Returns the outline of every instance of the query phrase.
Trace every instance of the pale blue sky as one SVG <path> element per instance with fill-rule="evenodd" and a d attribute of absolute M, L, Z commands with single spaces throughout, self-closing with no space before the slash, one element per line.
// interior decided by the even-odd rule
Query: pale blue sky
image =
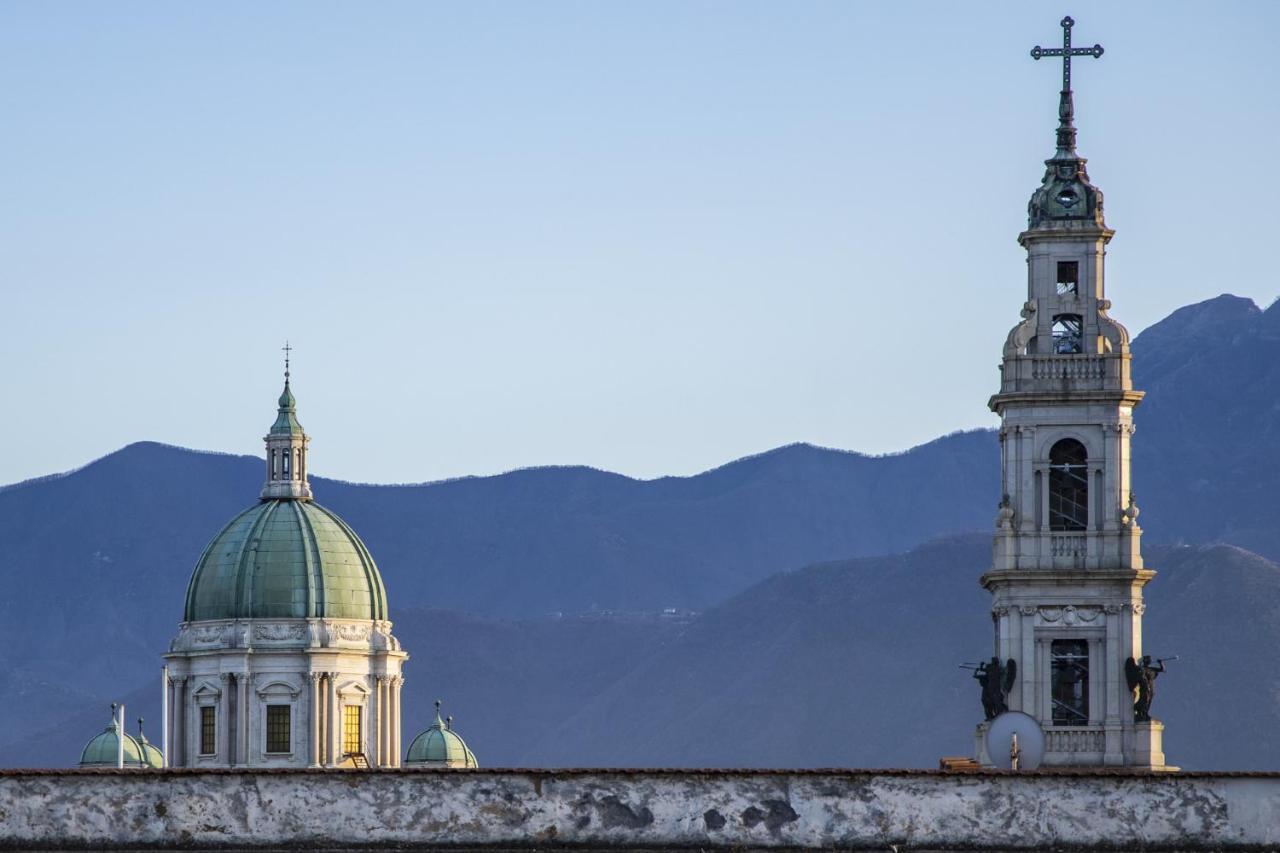
<path fill-rule="evenodd" d="M 1024 259 L 1015 239 L 1053 143 L 1060 63 L 1029 59 L 1031 46 L 1060 44 L 1062 14 L 1076 17 L 1075 43 L 1105 45 L 1101 60 L 1078 60 L 1075 81 L 1080 147 L 1107 199 L 1112 314 L 1136 332 L 1178 307 L 1228 290 L 1267 304 L 1280 292 L 1269 247 L 1280 219 L 1270 180 L 1279 132 L 1278 3 L 927 2 L 75 3 L 0 3 L 0 269 L 3 303 L 0 483 L 63 470 L 141 438 L 225 452 L 259 453 L 280 384 L 279 346 L 295 344 L 295 386 L 317 473 L 360 481 L 418 481 L 539 464 L 582 463 L 639 476 L 690 473 L 794 440 L 878 453 L 900 450 L 955 429 L 988 426 L 1001 344 L 1024 298 Z"/>

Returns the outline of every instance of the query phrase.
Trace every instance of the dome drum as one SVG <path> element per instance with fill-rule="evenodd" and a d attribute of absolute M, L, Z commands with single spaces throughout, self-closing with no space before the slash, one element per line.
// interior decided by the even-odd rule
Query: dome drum
<path fill-rule="evenodd" d="M 387 621 L 316 619 L 273 620 L 255 619 L 235 619 L 231 620 L 213 620 L 182 623 L 178 634 L 171 642 L 170 651 L 194 653 L 239 649 L 265 653 L 273 650 L 328 649 L 342 651 L 397 652 L 402 649 L 391 631 L 392 623 Z"/>

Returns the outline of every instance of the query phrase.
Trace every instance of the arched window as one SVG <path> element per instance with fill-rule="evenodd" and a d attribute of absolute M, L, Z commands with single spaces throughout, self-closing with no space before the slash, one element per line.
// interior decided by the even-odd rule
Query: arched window
<path fill-rule="evenodd" d="M 1057 354 L 1077 354 L 1082 352 L 1082 319 L 1080 315 L 1068 314 L 1054 315 L 1052 328 L 1053 342 L 1053 351 Z"/>
<path fill-rule="evenodd" d="M 288 449 L 284 449 L 281 453 L 283 465 L 282 472 L 282 479 L 290 479 L 291 473 L 291 453 Z"/>
<path fill-rule="evenodd" d="M 1083 444 L 1075 439 L 1063 439 L 1052 445 L 1049 456 L 1049 528 L 1054 531 L 1078 531 L 1087 529 L 1088 519 L 1088 486 L 1087 451 Z"/>

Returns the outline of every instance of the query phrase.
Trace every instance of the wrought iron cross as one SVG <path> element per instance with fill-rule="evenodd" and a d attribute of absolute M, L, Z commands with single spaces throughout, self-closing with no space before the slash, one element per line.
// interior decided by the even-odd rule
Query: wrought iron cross
<path fill-rule="evenodd" d="M 285 374 L 287 380 L 289 377 L 290 353 L 293 348 L 289 344 L 287 340 L 286 343 L 282 350 L 285 354 Z"/>
<path fill-rule="evenodd" d="M 1038 60 L 1044 57 L 1052 57 L 1061 56 L 1063 60 L 1063 84 L 1062 91 L 1068 93 L 1071 89 L 1071 56 L 1091 56 L 1095 58 L 1101 57 L 1105 50 L 1098 44 L 1088 48 L 1073 48 L 1071 42 L 1071 30 L 1075 23 L 1071 16 L 1062 18 L 1061 25 L 1064 32 L 1062 48 L 1043 48 L 1037 45 L 1029 52 L 1033 59 Z"/>

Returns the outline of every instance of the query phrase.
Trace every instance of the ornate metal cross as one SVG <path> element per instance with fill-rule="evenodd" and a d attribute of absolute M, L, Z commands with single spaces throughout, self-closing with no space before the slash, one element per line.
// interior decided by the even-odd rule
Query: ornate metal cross
<path fill-rule="evenodd" d="M 286 343 L 282 350 L 285 354 L 285 372 L 286 380 L 289 376 L 289 372 L 290 354 L 293 348 L 289 344 L 287 340 Z"/>
<path fill-rule="evenodd" d="M 1043 48 L 1037 45 L 1029 52 L 1033 59 L 1038 60 L 1044 57 L 1052 57 L 1061 56 L 1063 60 L 1063 84 L 1062 91 L 1068 93 L 1071 89 L 1071 56 L 1091 56 L 1095 58 L 1101 57 L 1105 50 L 1098 44 L 1088 48 L 1073 48 L 1071 42 L 1071 30 L 1075 22 L 1071 17 L 1067 16 L 1062 19 L 1061 23 L 1064 33 L 1062 48 Z"/>

